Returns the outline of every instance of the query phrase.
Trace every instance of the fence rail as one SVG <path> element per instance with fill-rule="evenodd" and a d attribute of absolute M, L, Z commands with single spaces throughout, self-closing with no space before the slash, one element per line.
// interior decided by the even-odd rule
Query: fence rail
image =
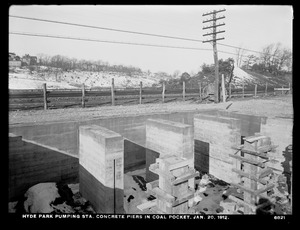
<path fill-rule="evenodd" d="M 170 89 L 163 83 L 161 87 L 154 88 L 150 87 L 143 87 L 142 82 L 140 82 L 140 87 L 122 88 L 114 87 L 114 82 L 112 81 L 111 87 L 106 87 L 94 89 L 86 88 L 83 83 L 81 89 L 48 89 L 45 83 L 42 89 L 31 89 L 9 90 L 9 110 L 28 109 L 40 109 L 44 108 L 46 110 L 49 108 L 72 107 L 76 106 L 87 107 L 106 105 L 139 104 L 155 103 L 160 102 L 165 103 L 177 100 L 187 101 L 192 100 L 202 101 L 213 97 L 213 92 L 209 92 L 206 87 L 199 83 L 198 88 L 186 88 L 184 83 L 180 89 Z M 230 86 L 226 91 L 226 99 L 224 101 L 234 98 L 256 97 L 269 95 L 286 94 L 291 93 L 292 88 L 289 86 L 283 86 L 280 88 L 253 85 L 245 87 L 243 83 L 243 88 L 234 88 Z"/>

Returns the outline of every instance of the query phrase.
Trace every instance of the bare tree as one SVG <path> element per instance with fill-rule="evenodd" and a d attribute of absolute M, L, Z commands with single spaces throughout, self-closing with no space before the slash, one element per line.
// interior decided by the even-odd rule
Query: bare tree
<path fill-rule="evenodd" d="M 247 55 L 244 60 L 243 63 L 245 64 L 243 65 L 246 69 L 250 69 L 250 68 L 257 60 L 258 59 L 255 55 L 251 54 L 252 55 Z"/>

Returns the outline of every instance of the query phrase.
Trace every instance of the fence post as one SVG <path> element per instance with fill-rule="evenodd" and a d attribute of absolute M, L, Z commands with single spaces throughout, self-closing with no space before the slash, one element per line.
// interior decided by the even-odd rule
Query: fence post
<path fill-rule="evenodd" d="M 284 90 L 284 86 L 282 86 L 281 94 L 283 95 L 284 93 L 283 88 Z"/>
<path fill-rule="evenodd" d="M 231 83 L 229 83 L 229 99 L 231 99 Z"/>
<path fill-rule="evenodd" d="M 291 94 L 291 87 L 289 82 L 289 89 L 288 94 Z"/>
<path fill-rule="evenodd" d="M 116 105 L 115 104 L 115 98 L 114 83 L 114 78 L 112 78 L 111 91 L 111 98 L 112 106 Z"/>
<path fill-rule="evenodd" d="M 257 84 L 255 84 L 255 93 L 254 91 L 255 96 L 253 97 L 257 97 Z"/>
<path fill-rule="evenodd" d="M 199 82 L 199 97 L 200 103 L 202 100 L 202 93 L 201 82 Z"/>
<path fill-rule="evenodd" d="M 226 93 L 225 87 L 225 83 L 224 74 L 222 74 L 222 84 L 221 82 L 222 86 L 222 96 L 223 100 L 222 98 L 224 104 L 225 101 L 226 103 L 226 96 L 225 91 Z"/>
<path fill-rule="evenodd" d="M 242 98 L 244 98 L 244 79 L 242 82 Z"/>
<path fill-rule="evenodd" d="M 265 96 L 267 96 L 267 81 L 266 83 L 265 92 Z"/>
<path fill-rule="evenodd" d="M 164 104 L 165 94 L 165 82 L 163 82 L 162 88 L 163 86 L 162 93 L 162 101 Z"/>
<path fill-rule="evenodd" d="M 182 93 L 183 97 L 183 101 L 185 101 L 185 81 L 183 81 L 183 89 Z"/>
<path fill-rule="evenodd" d="M 139 104 L 142 104 L 142 81 L 140 81 L 140 91 L 139 100 Z"/>
<path fill-rule="evenodd" d="M 85 106 L 85 86 L 83 82 L 82 87 L 82 108 L 86 107 Z"/>
<path fill-rule="evenodd" d="M 47 90 L 46 83 L 43 83 L 43 92 L 44 106 L 44 110 L 47 110 Z"/>

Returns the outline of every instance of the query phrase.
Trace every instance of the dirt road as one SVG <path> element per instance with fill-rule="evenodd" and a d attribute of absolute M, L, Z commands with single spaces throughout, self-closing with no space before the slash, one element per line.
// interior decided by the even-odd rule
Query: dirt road
<path fill-rule="evenodd" d="M 9 125 L 28 124 L 38 124 L 51 122 L 72 121 L 79 121 L 93 119 L 97 119 L 101 117 L 109 117 L 122 116 L 139 115 L 153 113 L 164 113 L 190 111 L 199 111 L 209 109 L 217 109 L 254 115 L 272 117 L 286 117 L 293 118 L 293 108 L 292 95 L 283 95 L 285 96 L 267 97 L 263 98 L 236 100 L 218 104 L 212 103 L 206 104 L 189 101 L 183 102 L 173 102 L 162 104 L 162 103 L 138 105 L 114 106 L 105 106 L 89 108 L 76 108 L 44 110 L 26 111 L 13 111 L 9 112 Z"/>

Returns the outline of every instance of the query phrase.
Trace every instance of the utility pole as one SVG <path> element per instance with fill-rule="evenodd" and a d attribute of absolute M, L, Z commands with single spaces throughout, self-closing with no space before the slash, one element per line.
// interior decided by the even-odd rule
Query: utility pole
<path fill-rule="evenodd" d="M 226 16 L 217 17 L 217 13 L 219 13 L 227 10 L 224 9 L 216 11 L 217 10 L 215 10 L 211 12 L 203 14 L 202 16 L 205 16 L 212 15 L 212 18 L 204 21 L 202 22 L 205 23 L 212 22 L 211 26 L 203 27 L 203 30 L 207 29 L 211 29 L 213 30 L 209 33 L 204 34 L 203 36 L 211 36 L 212 34 L 212 39 L 204 41 L 202 42 L 204 43 L 209 42 L 213 42 L 213 49 L 215 68 L 215 102 L 218 103 L 219 101 L 219 67 L 218 63 L 217 44 L 216 40 L 220 40 L 224 39 L 224 37 L 220 38 L 217 38 L 217 34 L 225 32 L 224 29 L 222 32 L 221 30 L 217 31 L 217 27 L 224 26 L 225 24 L 226 23 L 222 23 L 216 24 L 217 20 L 224 19 L 225 17 Z"/>

